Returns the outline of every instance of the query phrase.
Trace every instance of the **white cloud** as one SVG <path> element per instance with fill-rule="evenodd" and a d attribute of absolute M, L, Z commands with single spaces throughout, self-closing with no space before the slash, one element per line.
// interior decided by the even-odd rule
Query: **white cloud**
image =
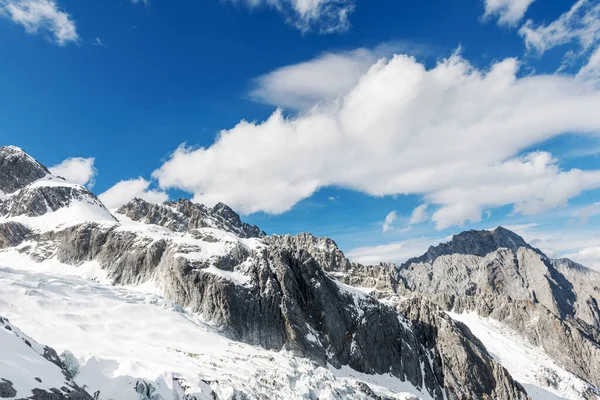
<path fill-rule="evenodd" d="M 354 10 L 354 0 L 229 0 L 235 3 L 243 2 L 250 7 L 268 6 L 275 9 L 284 15 L 290 24 L 303 32 L 312 30 L 316 30 L 322 33 L 332 33 L 345 31 L 350 27 L 349 16 Z"/>
<path fill-rule="evenodd" d="M 524 38 L 527 49 L 534 49 L 540 53 L 542 53 L 551 48 L 573 42 L 578 42 L 581 47 L 584 51 L 592 47 L 600 38 L 600 3 L 595 0 L 578 0 L 571 8 L 557 19 L 546 25 L 536 25 L 533 21 L 529 20 L 520 28 L 519 33 Z"/>
<path fill-rule="evenodd" d="M 591 204 L 582 208 L 578 210 L 577 214 L 579 218 L 581 224 L 584 224 L 588 222 L 591 217 L 600 215 L 600 202 L 596 202 L 596 203 Z"/>
<path fill-rule="evenodd" d="M 432 218 L 440 230 L 459 223 L 481 221 L 481 208 L 486 207 L 495 207 L 513 203 L 515 212 L 528 215 L 537 214 L 561 206 L 566 206 L 568 200 L 575 197 L 586 190 L 600 187 L 600 171 L 584 171 L 576 169 L 562 171 L 550 154 L 543 152 L 535 152 L 494 165 L 484 169 L 469 171 L 465 171 L 461 177 L 455 179 L 452 187 L 440 189 L 425 195 L 430 202 L 442 205 L 442 208 L 435 212 Z"/>
<path fill-rule="evenodd" d="M 390 211 L 385 218 L 384 222 L 382 226 L 382 230 L 383 232 L 387 232 L 393 229 L 393 225 L 397 218 L 397 214 L 396 211 Z"/>
<path fill-rule="evenodd" d="M 121 181 L 103 193 L 98 196 L 101 201 L 107 208 L 112 209 L 117 208 L 125 204 L 135 198 L 140 198 L 153 203 L 162 203 L 168 200 L 168 196 L 165 192 L 149 189 L 150 182 L 140 177 L 135 179 Z"/>
<path fill-rule="evenodd" d="M 591 247 L 585 248 L 575 253 L 565 255 L 565 257 L 570 259 L 578 263 L 587 267 L 595 270 L 600 271 L 600 246 L 596 247 Z"/>
<path fill-rule="evenodd" d="M 554 258 L 566 257 L 570 259 L 572 254 L 576 254 L 587 248 L 596 247 L 600 247 L 600 237 L 597 233 L 597 229 L 593 227 L 587 229 L 581 226 L 573 227 L 568 227 L 544 226 L 534 223 L 530 224 L 526 224 L 506 226 L 506 228 L 512 230 L 521 236 L 531 245 L 541 250 L 547 255 Z M 587 264 L 582 264 L 589 267 Z"/>
<path fill-rule="evenodd" d="M 97 171 L 94 165 L 95 158 L 89 158 L 73 157 L 65 160 L 49 169 L 52 174 L 65 178 L 69 182 L 88 186 L 88 188 L 92 188 L 95 183 L 95 178 L 97 174 Z"/>
<path fill-rule="evenodd" d="M 353 261 L 366 265 L 376 265 L 382 262 L 392 262 L 398 264 L 402 263 L 413 257 L 419 256 L 426 252 L 429 247 L 448 240 L 449 239 L 424 237 L 422 238 L 414 238 L 383 245 L 357 248 L 346 253 L 347 257 Z"/>
<path fill-rule="evenodd" d="M 52 40 L 59 45 L 65 45 L 70 42 L 76 42 L 79 38 L 74 21 L 71 19 L 70 15 L 60 9 L 55 1 L 51 0 L 0 0 L 0 15 L 9 18 L 14 22 L 23 26 L 28 33 L 35 34 L 42 32 L 49 34 Z"/>
<path fill-rule="evenodd" d="M 213 145 L 207 148 L 179 147 L 161 167 L 153 173 L 162 188 L 177 188 L 194 193 L 194 200 L 208 205 L 222 201 L 244 213 L 262 212 L 283 213 L 321 187 L 332 186 L 355 190 L 375 196 L 410 194 L 423 195 L 429 205 L 442 207 L 432 215 L 439 227 L 480 220 L 481 209 L 512 204 L 516 212 L 531 214 L 562 205 L 582 191 L 600 186 L 600 171 L 562 170 L 549 154 L 536 152 L 520 157 L 523 151 L 564 132 L 600 134 L 600 88 L 585 80 L 565 75 L 534 75 L 517 77 L 518 63 L 513 58 L 494 63 L 488 70 L 478 70 L 457 54 L 428 69 L 411 57 L 401 55 L 375 62 L 347 94 L 330 103 L 317 106 L 296 117 L 286 117 L 278 110 L 264 122 L 254 123 L 243 121 L 233 128 L 221 132 Z"/>
<path fill-rule="evenodd" d="M 336 98 L 345 95 L 355 87 L 360 79 L 377 60 L 393 55 L 396 51 L 401 51 L 416 55 L 424 55 L 430 52 L 429 46 L 405 42 L 390 42 L 371 49 L 364 48 L 336 53 L 325 53 L 312 60 L 279 68 L 269 73 L 259 77 L 255 81 L 256 87 L 250 94 L 253 99 L 276 106 L 299 110 L 307 110 L 320 103 L 334 102 Z"/>
<path fill-rule="evenodd" d="M 428 219 L 427 209 L 428 205 L 427 204 L 424 204 L 420 205 L 414 209 L 409 220 L 409 225 L 413 225 L 421 223 L 427 221 Z"/>
<path fill-rule="evenodd" d="M 379 57 L 373 52 L 366 49 L 359 49 L 351 52 L 333 53 L 327 53 L 313 60 L 281 68 L 260 77 L 256 80 L 257 88 L 250 93 L 252 97 L 265 103 L 295 109 L 309 109 L 319 102 L 332 101 L 350 91 L 357 83 L 359 79 Z"/>
<path fill-rule="evenodd" d="M 595 49 L 590 56 L 588 61 L 580 70 L 577 75 L 579 77 L 585 80 L 600 80 L 600 45 Z"/>
<path fill-rule="evenodd" d="M 484 0 L 484 5 L 485 9 L 484 14 L 484 18 L 497 17 L 499 25 L 504 25 L 513 26 L 519 22 L 524 16 L 527 10 L 534 0 Z"/>

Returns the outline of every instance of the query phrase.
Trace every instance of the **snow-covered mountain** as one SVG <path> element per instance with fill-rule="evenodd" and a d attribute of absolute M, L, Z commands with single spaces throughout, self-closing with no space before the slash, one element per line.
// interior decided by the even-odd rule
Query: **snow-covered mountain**
<path fill-rule="evenodd" d="M 600 355 L 598 323 L 599 281 L 596 273 L 568 261 L 549 259 L 509 231 L 471 232 L 422 256 L 399 267 L 393 265 L 365 266 L 348 261 L 332 240 L 306 234 L 295 236 L 268 236 L 257 227 L 248 225 L 224 203 L 211 208 L 185 200 L 154 205 L 137 198 L 112 213 L 87 189 L 51 175 L 45 167 L 16 147 L 1 147 L 0 160 L 0 314 L 28 334 L 60 351 L 66 382 L 98 399 L 465 399 L 484 398 L 505 399 L 546 398 L 596 398 Z M 55 399 L 74 398 L 59 387 L 36 385 L 27 372 L 20 373 L 30 386 L 23 385 L 8 398 L 31 398 L 34 389 L 56 390 Z M 8 346 L 11 358 L 0 355 L 0 378 L 16 382 L 12 369 L 22 349 Z M 560 352 L 560 341 L 567 341 L 566 351 Z M 514 357 L 504 349 L 518 349 Z"/>

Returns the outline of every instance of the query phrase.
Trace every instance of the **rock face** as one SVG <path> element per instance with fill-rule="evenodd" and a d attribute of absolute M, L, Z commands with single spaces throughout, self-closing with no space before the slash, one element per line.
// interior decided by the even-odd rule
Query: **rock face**
<path fill-rule="evenodd" d="M 379 290 L 382 291 L 396 291 L 397 286 L 396 271 L 395 265 L 390 263 L 383 263 L 377 266 L 365 266 L 358 263 L 350 262 L 332 239 L 316 237 L 308 233 L 303 233 L 295 236 L 287 235 L 277 236 L 276 234 L 265 239 L 267 243 L 282 246 L 296 250 L 302 249 L 308 252 L 319 264 L 329 274 L 344 283 L 352 286 Z"/>
<path fill-rule="evenodd" d="M 542 348 L 551 356 L 567 369 L 591 383 L 588 393 L 590 399 L 600 395 L 600 391 L 594 388 L 600 387 L 600 346 L 598 345 L 600 337 L 597 330 L 574 319 L 563 320 L 541 304 L 525 300 L 514 300 L 509 297 L 488 295 L 482 296 L 450 296 L 441 294 L 431 297 L 431 300 L 441 305 L 443 309 L 460 313 L 474 311 L 483 317 L 489 317 L 504 324 L 523 335 L 531 343 Z"/>
<path fill-rule="evenodd" d="M 599 329 L 600 311 L 598 307 L 600 300 L 600 274 L 569 261 L 561 260 L 551 260 L 542 253 L 528 245 L 517 235 L 503 228 L 498 228 L 492 232 L 486 231 L 472 231 L 454 236 L 451 242 L 430 249 L 422 256 L 408 261 L 398 268 L 399 292 L 405 291 L 429 294 L 441 293 L 458 296 L 489 295 L 507 296 L 516 300 L 526 300 L 542 304 L 561 318 L 577 318 Z M 474 250 L 469 252 L 469 246 Z"/>
<path fill-rule="evenodd" d="M 35 240 L 46 250 L 55 245 L 51 252 L 62 262 L 74 264 L 89 260 L 97 260 L 115 284 L 135 285 L 150 281 L 159 282 L 166 297 L 199 313 L 230 338 L 274 350 L 286 349 L 324 365 L 328 363 L 338 367 L 346 365 L 360 372 L 371 374 L 390 373 L 437 398 L 466 399 L 492 395 L 505 399 L 525 398 L 525 392 L 491 356 L 462 329 L 458 329 L 433 303 L 422 304 L 423 314 L 417 312 L 408 319 L 392 307 L 330 278 L 315 256 L 303 248 L 304 236 L 266 239 L 267 244 L 250 249 L 243 240 L 229 242 L 221 253 L 201 258 L 203 242 L 224 239 L 201 235 L 203 230 L 193 230 L 184 237 L 195 236 L 199 247 L 179 241 L 180 236 L 156 240 L 115 227 L 109 228 L 96 224 L 84 224 L 61 231 L 38 236 Z M 470 372 L 457 377 L 445 360 L 460 357 L 464 363 L 474 362 Z M 453 348 L 437 345 L 438 335 L 443 324 L 444 338 L 456 342 Z M 414 322 L 422 329 L 427 325 L 428 333 L 413 331 Z M 478 385 L 469 385 L 469 379 L 479 379 Z M 421 315 L 426 315 L 428 319 L 421 321 Z M 462 356 L 455 355 L 460 347 Z"/>
<path fill-rule="evenodd" d="M 0 342 L 2 350 L 2 358 L 6 363 L 0 363 L 0 398 L 13 398 L 39 400 L 92 400 L 91 396 L 74 382 L 70 373 L 58 356 L 55 350 L 47 346 L 40 345 L 22 332 L 5 318 L 0 317 Z"/>
<path fill-rule="evenodd" d="M 238 214 L 225 204 L 220 203 L 211 208 L 183 199 L 176 202 L 169 202 L 162 204 L 152 204 L 137 198 L 120 208 L 117 212 L 126 216 L 134 221 L 163 226 L 175 232 L 187 232 L 199 228 L 208 227 L 222 230 L 233 233 L 242 238 L 263 237 L 267 235 L 257 227 L 242 222 Z"/>
<path fill-rule="evenodd" d="M 20 149 L 13 146 L 4 146 L 0 148 L 0 190 L 5 194 L 10 194 L 50 174 L 47 168 L 35 160 Z"/>

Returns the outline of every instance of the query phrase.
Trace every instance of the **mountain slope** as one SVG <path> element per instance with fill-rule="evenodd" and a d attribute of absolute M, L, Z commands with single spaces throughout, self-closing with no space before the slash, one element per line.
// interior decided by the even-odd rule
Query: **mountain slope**
<path fill-rule="evenodd" d="M 581 345 L 558 362 L 567 363 L 579 349 L 583 358 L 594 357 L 595 327 L 583 321 L 593 319 L 594 311 L 579 293 L 595 294 L 580 273 L 564 262 L 553 262 L 507 230 L 478 235 L 466 233 L 454 244 L 430 250 L 427 255 L 398 269 L 389 264 L 369 267 L 349 262 L 333 241 L 308 235 L 266 236 L 259 228 L 243 223 L 238 215 L 223 203 L 211 208 L 184 200 L 157 205 L 136 199 L 111 214 L 89 190 L 45 173 L 24 174 L 5 168 L 5 173 L 13 173 L 0 205 L 0 312 L 40 339 L 62 350 L 71 350 L 79 362 L 75 381 L 96 393 L 98 398 L 146 399 L 261 398 L 378 398 L 379 394 L 399 398 L 409 396 L 392 391 L 411 392 L 420 398 L 449 399 L 491 398 L 524 399 L 528 394 L 465 325 L 447 315 L 469 293 L 480 299 L 487 295 L 519 295 L 534 304 L 555 306 L 548 311 L 558 319 L 560 332 L 572 332 Z M 4 158 L 18 159 L 25 171 L 45 171 L 36 161 L 12 148 L 0 148 Z M 568 370 L 592 382 L 595 367 L 577 370 L 574 363 Z M 377 288 L 372 295 L 347 284 Z M 180 341 L 172 342 L 179 332 L 185 332 Z M 443 270 L 432 268 L 447 260 Z"/>
<path fill-rule="evenodd" d="M 51 399 L 60 400 L 92 400 L 91 396 L 74 382 L 68 368 L 61 360 L 54 349 L 41 345 L 22 332 L 6 318 L 0 316 L 0 346 L 2 353 L 0 357 L 0 398 L 25 398 L 37 400 Z"/>

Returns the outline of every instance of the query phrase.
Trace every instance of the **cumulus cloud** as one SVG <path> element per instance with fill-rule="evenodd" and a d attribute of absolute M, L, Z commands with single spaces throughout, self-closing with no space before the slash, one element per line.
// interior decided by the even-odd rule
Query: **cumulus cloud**
<path fill-rule="evenodd" d="M 422 204 L 414 209 L 409 220 L 409 225 L 413 225 L 421 223 L 427 221 L 429 217 L 428 218 L 427 209 L 428 205 L 426 204 Z"/>
<path fill-rule="evenodd" d="M 106 207 L 110 209 L 117 208 L 125 204 L 135 198 L 140 198 L 153 203 L 162 203 L 168 200 L 168 196 L 165 192 L 149 189 L 150 182 L 140 177 L 136 179 L 124 180 L 119 182 L 103 193 L 98 196 L 99 198 Z"/>
<path fill-rule="evenodd" d="M 70 15 L 60 9 L 55 1 L 51 0 L 0 0 L 0 15 L 10 19 L 14 22 L 23 26 L 28 33 L 33 34 L 44 33 L 48 35 L 50 39 L 59 45 L 63 46 L 69 43 L 78 41 L 79 37 L 76 29 L 75 22 L 71 19 Z"/>
<path fill-rule="evenodd" d="M 59 164 L 49 168 L 50 172 L 55 175 L 65 178 L 69 182 L 87 186 L 88 188 L 92 188 L 95 183 L 95 178 L 97 174 L 97 171 L 94 165 L 95 158 L 89 158 L 73 157 L 65 160 Z"/>
<path fill-rule="evenodd" d="M 499 61 L 486 70 L 476 69 L 457 53 L 429 69 L 411 57 L 400 55 L 375 62 L 347 94 L 330 103 L 317 106 L 295 117 L 286 117 L 281 110 L 275 111 L 266 121 L 258 123 L 242 121 L 232 129 L 222 131 L 210 148 L 181 145 L 160 168 L 152 173 L 162 188 L 177 188 L 193 193 L 195 201 L 210 204 L 223 201 L 245 214 L 260 211 L 277 214 L 284 212 L 322 187 L 333 186 L 356 190 L 375 196 L 410 194 L 423 195 L 427 203 L 439 207 L 432 216 L 439 228 L 481 219 L 482 208 L 513 205 L 516 212 L 531 214 L 562 205 L 582 191 L 600 187 L 600 171 L 563 170 L 550 154 L 537 152 L 521 155 L 524 150 L 562 133 L 600 133 L 600 114 L 596 111 L 600 100 L 600 89 L 587 81 L 570 76 L 549 75 L 517 76 L 518 64 L 513 58 Z"/>
<path fill-rule="evenodd" d="M 355 6 L 354 0 L 229 0 L 235 3 L 244 3 L 248 6 L 254 8 L 254 7 L 267 6 L 275 9 L 285 16 L 286 19 L 290 24 L 303 32 L 315 30 L 321 33 L 332 33 L 345 31 L 350 27 L 349 16 L 353 11 Z"/>
<path fill-rule="evenodd" d="M 513 26 L 519 22 L 524 16 L 527 10 L 534 0 L 484 0 L 484 18 L 498 17 L 498 25 L 504 25 Z"/>
<path fill-rule="evenodd" d="M 390 211 L 392 212 L 388 213 L 386 217 L 382 226 L 382 230 L 383 232 L 387 232 L 393 229 L 393 225 L 397 218 L 397 214 L 396 211 Z"/>
<path fill-rule="evenodd" d="M 542 24 L 536 25 L 533 21 L 529 20 L 520 28 L 519 33 L 523 38 L 528 49 L 532 49 L 542 53 L 554 47 L 577 41 L 583 51 L 591 48 L 600 38 L 600 3 L 593 0 L 578 0 L 570 9 L 555 20 L 546 25 Z"/>

